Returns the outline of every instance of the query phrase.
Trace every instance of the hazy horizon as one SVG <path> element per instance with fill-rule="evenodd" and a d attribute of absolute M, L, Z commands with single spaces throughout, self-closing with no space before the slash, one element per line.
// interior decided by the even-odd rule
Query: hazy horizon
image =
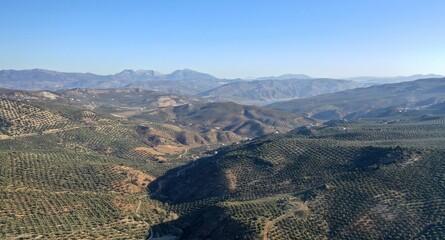
<path fill-rule="evenodd" d="M 231 78 L 227 78 L 221 77 L 209 72 L 206 72 L 194 69 L 187 68 L 181 69 L 175 69 L 171 71 L 167 72 L 162 72 L 155 69 L 123 69 L 119 71 L 115 72 L 106 73 L 86 72 L 87 71 L 81 72 L 82 71 L 77 72 L 73 71 L 62 71 L 55 69 L 31 68 L 27 69 L 0 69 L 0 71 L 27 71 L 34 70 L 51 71 L 65 73 L 79 73 L 86 74 L 88 73 L 97 75 L 104 76 L 114 75 L 128 70 L 137 72 L 140 71 L 153 71 L 158 72 L 162 74 L 169 74 L 179 70 L 179 71 L 184 70 L 189 70 L 197 72 L 202 73 L 208 74 L 220 79 L 233 79 L 254 80 L 257 78 L 278 77 L 286 75 L 305 75 L 312 78 L 335 78 L 330 76 L 316 76 L 303 73 L 294 73 L 290 72 L 273 75 L 255 76 L 240 76 Z M 432 75 L 436 75 L 443 76 L 445 75 L 434 73 L 414 73 L 416 74 L 404 75 L 390 75 L 392 76 L 387 75 L 383 76 L 375 75 L 361 75 L 353 76 L 337 77 L 334 79 L 344 79 L 367 78 L 388 78 L 409 77 L 419 75 L 425 76 Z"/>
<path fill-rule="evenodd" d="M 327 1 L 314 2 L 304 1 L 246 1 L 238 2 L 216 1 L 106 1 L 21 1 L 3 0 L 1 10 L 0 69 L 31 69 L 36 68 L 67 72 L 90 72 L 103 75 L 116 73 L 126 69 L 152 69 L 165 73 L 180 69 L 188 68 L 214 75 L 221 78 L 238 78 L 272 76 L 284 74 L 305 74 L 318 77 L 347 78 L 362 76 L 404 76 L 433 73 L 445 75 L 445 22 L 442 15 L 445 9 L 445 2 L 441 1 L 344 1 L 340 3 Z"/>

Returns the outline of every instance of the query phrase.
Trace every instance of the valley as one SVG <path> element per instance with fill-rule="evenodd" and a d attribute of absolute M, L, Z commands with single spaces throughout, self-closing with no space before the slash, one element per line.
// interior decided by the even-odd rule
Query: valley
<path fill-rule="evenodd" d="M 303 1 L 299 0 L 263 1 L 254 0 L 232 1 L 143 1 L 98 1 L 0 0 L 0 240 L 445 240 L 445 20 L 445 0 L 415 1 L 397 0 Z"/>
<path fill-rule="evenodd" d="M 445 240 L 445 20 L 445 1 L 368 0 L 354 1 L 260 1 L 256 0 L 230 1 L 143 1 L 98 1 L 0 0 L 0 240 Z"/>

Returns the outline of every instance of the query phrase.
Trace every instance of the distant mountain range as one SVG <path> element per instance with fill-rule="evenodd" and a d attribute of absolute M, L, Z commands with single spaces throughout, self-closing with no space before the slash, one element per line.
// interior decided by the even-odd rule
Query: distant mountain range
<path fill-rule="evenodd" d="M 407 76 L 385 77 L 363 76 L 348 78 L 341 78 L 341 79 L 353 81 L 364 84 L 369 85 L 373 85 L 390 83 L 394 83 L 410 81 L 421 79 L 437 78 L 441 78 L 445 76 L 436 74 L 416 74 L 414 75 Z M 248 80 L 276 80 L 303 79 L 305 80 L 310 79 L 318 79 L 318 77 L 313 77 L 303 74 L 285 74 L 278 76 L 262 77 L 250 79 Z"/>
<path fill-rule="evenodd" d="M 437 78 L 441 78 L 445 76 L 434 74 L 427 74 L 425 75 L 421 74 L 417 74 L 415 75 L 407 76 L 387 77 L 360 77 L 348 78 L 348 80 L 350 80 L 362 83 L 373 84 L 377 84 L 394 83 L 410 81 L 421 79 Z"/>
<path fill-rule="evenodd" d="M 313 77 L 303 74 L 284 74 L 282 75 L 278 76 L 262 77 L 256 78 L 253 80 L 280 80 L 297 79 L 313 79 Z"/>
<path fill-rule="evenodd" d="M 130 70 L 125 70 L 119 73 L 112 75 L 100 75 L 89 73 L 69 73 L 38 69 L 30 70 L 4 70 L 0 71 L 0 87 L 12 89 L 31 90 L 53 90 L 77 88 L 132 88 L 136 87 L 153 90 L 191 94 L 216 87 L 220 85 L 222 81 L 211 75 L 194 71 L 189 69 L 177 70 L 169 74 L 164 74 L 151 70 L 140 70 L 136 71 Z"/>
<path fill-rule="evenodd" d="M 186 95 L 196 95 L 214 101 L 233 101 L 238 103 L 247 104 L 263 105 L 275 102 L 309 97 L 356 88 L 391 82 L 409 81 L 417 79 L 441 77 L 440 75 L 416 75 L 405 77 L 384 78 L 368 77 L 361 77 L 344 80 L 334 79 L 321 79 L 302 74 L 286 74 L 278 76 L 262 77 L 254 79 L 223 79 L 207 74 L 188 69 L 177 70 L 168 74 L 164 74 L 153 70 L 127 70 L 111 75 L 99 75 L 91 73 L 70 73 L 39 69 L 30 70 L 0 70 L 0 87 L 9 89 L 30 90 L 58 90 L 78 88 L 103 89 L 136 88 L 167 93 Z"/>

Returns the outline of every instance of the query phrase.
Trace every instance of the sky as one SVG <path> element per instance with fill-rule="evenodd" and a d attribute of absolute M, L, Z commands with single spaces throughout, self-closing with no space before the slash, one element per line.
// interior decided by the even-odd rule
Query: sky
<path fill-rule="evenodd" d="M 77 0 L 0 0 L 0 69 L 27 69 L 38 68 L 71 72 L 91 72 L 101 74 L 111 74 L 127 69 L 151 69 L 166 73 L 179 69 L 189 68 L 224 78 L 241 78 L 278 75 L 288 73 L 306 74 L 317 77 L 391 76 L 434 73 L 445 75 L 445 0 L 303 0 L 149 0 L 142 1 L 130 0 L 113 1 Z"/>

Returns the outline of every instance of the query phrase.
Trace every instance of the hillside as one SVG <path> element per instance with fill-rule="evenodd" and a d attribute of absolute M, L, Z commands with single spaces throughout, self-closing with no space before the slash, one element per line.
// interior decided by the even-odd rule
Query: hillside
<path fill-rule="evenodd" d="M 431 115 L 410 116 L 409 120 L 387 120 L 352 122 L 342 121 L 329 121 L 323 125 L 296 114 L 277 111 L 262 107 L 240 105 L 235 103 L 214 103 L 202 102 L 197 98 L 132 89 L 93 90 L 81 89 L 54 92 L 42 91 L 28 92 L 1 89 L 0 97 L 0 238 L 31 238 L 58 239 L 62 237 L 92 239 L 140 239 L 149 236 L 189 239 L 300 239 L 315 238 L 344 239 L 382 238 L 386 239 L 403 238 L 436 239 L 444 234 L 444 191 L 445 121 L 442 115 L 443 103 L 423 102 Z"/>
<path fill-rule="evenodd" d="M 176 106 L 198 102 L 207 102 L 201 98 L 189 95 L 182 95 L 167 93 L 153 91 L 136 88 L 112 89 L 98 89 L 77 88 L 73 89 L 52 91 L 26 91 L 20 90 L 0 89 L 0 98 L 20 101 L 24 101 L 36 103 L 59 103 L 70 104 L 74 106 L 80 106 L 106 114 L 110 114 L 123 117 L 152 109 L 156 109 L 161 107 Z"/>
<path fill-rule="evenodd" d="M 215 147 L 243 140 L 240 136 L 229 131 L 217 130 L 202 132 L 175 125 L 123 117 L 115 117 L 106 113 L 99 113 L 85 107 L 82 101 L 66 101 L 64 93 L 52 93 L 58 98 L 54 98 L 47 92 L 33 92 L 2 90 L 1 95 L 10 99 L 0 99 L 0 239 L 34 239 L 38 238 L 49 239 L 71 238 L 94 239 L 142 239 L 146 237 L 150 228 L 152 236 L 177 235 L 182 231 L 173 226 L 157 226 L 158 223 L 170 221 L 178 217 L 176 213 L 168 209 L 166 205 L 147 196 L 146 188 L 149 183 L 170 169 L 184 165 L 192 159 L 210 155 Z M 94 99 L 103 104 L 101 94 L 121 95 L 133 93 L 135 89 L 115 90 L 93 90 L 77 89 L 69 92 L 71 98 L 79 93 L 78 98 Z M 131 105 L 133 101 L 121 101 L 125 105 Z"/>
<path fill-rule="evenodd" d="M 315 123 L 316 122 L 308 118 L 293 114 L 277 111 L 262 107 L 241 105 L 235 103 L 228 102 L 224 103 L 203 103 L 187 104 L 179 106 L 163 108 L 143 114 L 136 115 L 135 118 L 146 119 L 152 121 L 157 121 L 161 120 L 173 124 L 189 127 L 202 132 L 218 130 L 233 132 L 238 135 L 246 137 L 254 137 L 277 131 L 281 132 L 288 131 L 296 127 Z"/>
<path fill-rule="evenodd" d="M 313 124 L 314 121 L 296 114 L 281 112 L 262 107 L 248 106 L 228 102 L 224 103 L 212 103 L 197 97 L 186 95 L 177 95 L 138 89 L 75 89 L 58 92 L 59 98 L 55 102 L 64 102 L 77 105 L 82 105 L 97 112 L 114 116 L 123 119 L 148 121 L 169 124 L 182 131 L 177 130 L 174 138 L 180 142 L 192 144 L 216 143 L 216 139 L 222 143 L 234 142 L 246 137 L 254 137 L 277 131 L 284 132 L 300 126 Z"/>
<path fill-rule="evenodd" d="M 150 145 L 154 149 L 151 154 L 155 157 L 167 154 L 179 154 L 188 149 L 203 146 L 229 143 L 239 141 L 244 137 L 233 132 L 219 129 L 209 129 L 205 131 L 187 126 L 180 126 L 174 123 L 166 125 L 162 118 L 149 121 L 133 117 L 135 116 L 171 106 L 178 106 L 199 101 L 198 98 L 173 95 L 136 89 L 107 89 L 103 90 L 91 89 L 76 89 L 52 93 L 43 91 L 28 92 L 2 89 L 0 95 L 5 99 L 0 99 L 0 138 L 8 138 L 44 134 L 48 132 L 58 132 L 64 129 L 73 129 L 84 128 L 99 121 L 112 121 L 132 126 L 131 131 L 146 144 Z M 133 118 L 137 121 L 128 121 Z"/>
<path fill-rule="evenodd" d="M 91 239 L 104 238 L 140 239 L 148 236 L 180 236 L 184 239 L 293 239 L 319 238 L 340 239 L 387 238 L 406 238 L 433 239 L 444 234 L 443 182 L 445 147 L 445 119 L 443 115 L 443 102 L 426 100 L 421 103 L 430 115 L 411 115 L 403 120 L 351 121 L 330 121 L 322 125 L 306 117 L 255 106 L 247 106 L 234 103 L 207 103 L 195 97 L 187 97 L 135 89 L 111 89 L 106 90 L 76 89 L 55 92 L 41 91 L 30 92 L 1 89 L 0 108 L 0 238 L 34 238 L 57 239 L 62 236 Z M 431 88 L 440 91 L 431 79 Z"/>
<path fill-rule="evenodd" d="M 445 211 L 444 199 L 445 183 L 443 177 L 445 173 L 445 122 L 442 118 L 431 120 L 415 120 L 389 124 L 374 122 L 346 123 L 341 122 L 310 128 L 299 128 L 288 134 L 274 134 L 237 145 L 219 149 L 216 155 L 194 161 L 182 167 L 170 171 L 150 184 L 152 196 L 171 205 L 180 217 L 171 223 L 183 229 L 185 239 L 440 239 L 445 233 Z"/>
<path fill-rule="evenodd" d="M 228 83 L 214 89 L 200 93 L 199 96 L 217 101 L 232 101 L 240 103 L 265 105 L 265 104 L 273 102 L 299 98 L 305 98 L 333 92 L 337 92 L 361 86 L 360 84 L 352 81 L 329 79 L 282 79 L 278 77 L 274 79 L 249 81 L 241 81 Z"/>
<path fill-rule="evenodd" d="M 164 204 L 147 196 L 146 186 L 156 178 L 163 175 L 170 169 L 185 165 L 193 159 L 213 154 L 215 148 L 245 140 L 249 135 L 257 136 L 270 131 L 309 124 L 313 121 L 286 113 L 281 114 L 273 110 L 235 104 L 207 105 L 190 98 L 135 89 L 120 89 L 104 90 L 76 89 L 56 92 L 38 91 L 32 92 L 1 89 L 0 94 L 0 201 L 0 238 L 32 238 L 57 239 L 61 237 L 92 239 L 104 238 L 139 239 L 146 237 L 149 228 L 153 236 L 178 235 L 182 231 L 173 225 L 158 225 L 163 222 L 169 222 L 179 216 Z M 146 113 L 174 108 L 179 120 L 196 122 L 196 126 L 175 123 L 167 124 L 161 115 L 157 121 L 135 117 L 141 112 Z M 224 129 L 218 124 L 226 124 L 233 128 Z"/>
<path fill-rule="evenodd" d="M 380 85 L 364 88 L 353 89 L 340 92 L 313 97 L 305 99 L 300 99 L 283 102 L 273 103 L 267 107 L 274 109 L 303 114 L 316 118 L 326 120 L 342 118 L 352 119 L 356 119 L 368 117 L 385 117 L 404 112 L 411 114 L 422 111 L 432 105 L 441 103 L 445 97 L 445 78 L 437 79 L 425 79 L 408 82 Z"/>
<path fill-rule="evenodd" d="M 160 107 L 175 106 L 183 105 L 184 104 L 203 101 L 203 99 L 189 95 L 181 95 L 134 88 L 118 89 L 73 89 L 57 91 L 56 93 L 63 97 L 63 101 L 73 103 L 77 105 L 82 104 L 89 107 L 94 108 L 99 111 L 107 111 L 108 108 L 110 113 L 122 111 L 127 112 L 131 112 L 131 110 L 150 109 L 155 109 Z"/>
<path fill-rule="evenodd" d="M 273 132 L 283 132 L 288 131 L 296 127 L 313 124 L 313 120 L 294 114 L 281 112 L 260 107 L 239 105 L 234 103 L 209 103 L 197 97 L 191 96 L 184 96 L 131 88 L 132 89 L 75 89 L 52 92 L 42 91 L 21 91 L 2 89 L 0 94 L 5 100 L 15 104 L 4 109 L 6 112 L 18 107 L 14 105 L 26 106 L 26 103 L 31 103 L 38 107 L 51 109 L 64 112 L 63 107 L 70 105 L 68 109 L 75 108 L 79 111 L 83 109 L 117 119 L 121 121 L 130 121 L 143 126 L 139 128 L 141 134 L 155 142 L 189 146 L 193 147 L 210 144 L 225 144 L 239 141 L 246 138 L 259 136 Z M 31 120 L 34 115 L 28 114 L 18 119 L 24 119 L 19 121 L 13 117 L 4 119 L 3 126 L 9 126 L 11 120 L 27 125 L 20 127 L 27 130 L 38 128 L 35 122 L 24 123 Z M 53 120 L 57 126 L 63 126 L 65 120 Z M 14 128 L 19 126 L 11 126 L 8 131 Z M 80 118 L 76 114 L 76 119 Z M 46 113 L 42 111 L 41 115 Z M 44 117 L 49 118 L 50 115 Z"/>
<path fill-rule="evenodd" d="M 102 239 L 106 238 L 123 239 L 143 239 L 147 234 L 149 226 L 178 216 L 174 213 L 166 210 L 163 204 L 147 197 L 145 188 L 147 184 L 170 168 L 187 162 L 179 154 L 184 154 L 184 147 L 162 152 L 169 144 L 160 145 L 142 138 L 137 131 L 139 124 L 119 121 L 112 117 L 99 114 L 79 106 L 54 102 L 22 101 L 7 99 L 0 99 L 0 239 L 58 239 L 63 238 Z M 25 93 L 32 96 L 36 93 Z"/>

